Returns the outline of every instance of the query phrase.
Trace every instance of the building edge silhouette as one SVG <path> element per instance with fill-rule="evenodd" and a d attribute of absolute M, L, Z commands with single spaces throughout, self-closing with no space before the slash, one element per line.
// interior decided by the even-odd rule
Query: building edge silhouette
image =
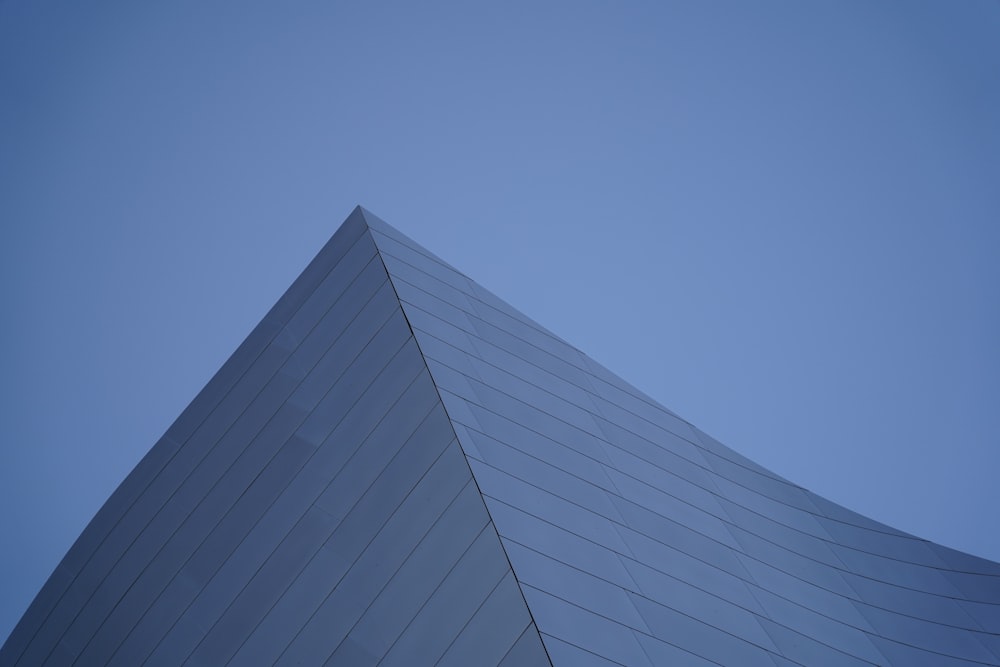
<path fill-rule="evenodd" d="M 1000 565 L 914 537 L 840 507 L 740 456 L 625 382 L 360 206 L 108 500 L 54 571 L 0 651 L 0 665 L 178 664 L 707 665 L 1000 665 Z"/>

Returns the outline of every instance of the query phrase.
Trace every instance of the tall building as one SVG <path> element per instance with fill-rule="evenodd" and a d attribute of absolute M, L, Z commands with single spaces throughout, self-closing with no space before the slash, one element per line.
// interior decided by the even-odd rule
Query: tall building
<path fill-rule="evenodd" d="M 1000 565 L 918 539 L 833 504 L 740 456 L 623 381 L 365 210 L 359 207 L 101 509 L 55 571 L 0 651 L 1 665 L 487 665 L 520 666 L 657 665 L 1000 665 Z"/>

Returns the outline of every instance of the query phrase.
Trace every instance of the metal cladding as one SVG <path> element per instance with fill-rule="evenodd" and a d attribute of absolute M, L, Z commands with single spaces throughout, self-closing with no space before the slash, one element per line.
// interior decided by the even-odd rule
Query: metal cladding
<path fill-rule="evenodd" d="M 0 652 L 0 665 L 456 665 L 553 666 L 622 665 L 1000 665 L 1000 565 L 913 537 L 833 504 L 739 456 L 620 379 L 362 208 L 357 209 L 228 361 L 104 505 L 45 585 Z"/>

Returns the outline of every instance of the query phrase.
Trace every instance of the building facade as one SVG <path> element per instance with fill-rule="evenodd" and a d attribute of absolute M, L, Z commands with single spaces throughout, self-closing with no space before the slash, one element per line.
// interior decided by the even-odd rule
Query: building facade
<path fill-rule="evenodd" d="M 1000 665 L 1000 565 L 913 537 L 835 505 L 745 459 L 643 394 L 365 210 L 359 207 L 102 508 L 54 572 L 1 650 L 0 665 L 493 665 L 514 666 L 661 665 Z"/>

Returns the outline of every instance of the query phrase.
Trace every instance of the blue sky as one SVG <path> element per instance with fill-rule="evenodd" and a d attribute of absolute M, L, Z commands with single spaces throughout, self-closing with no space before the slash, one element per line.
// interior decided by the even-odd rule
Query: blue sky
<path fill-rule="evenodd" d="M 364 205 L 678 413 L 739 451 L 832 500 L 928 539 L 999 560 L 1000 354 L 1000 4 L 990 1 L 687 2 L 417 3 L 81 3 L 0 1 L 0 288 L 5 306 L 0 454 L 0 638 L 6 635 L 89 518 L 270 307 L 355 205 Z"/>

